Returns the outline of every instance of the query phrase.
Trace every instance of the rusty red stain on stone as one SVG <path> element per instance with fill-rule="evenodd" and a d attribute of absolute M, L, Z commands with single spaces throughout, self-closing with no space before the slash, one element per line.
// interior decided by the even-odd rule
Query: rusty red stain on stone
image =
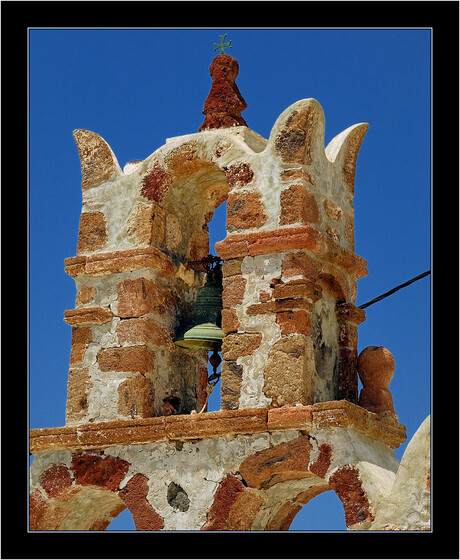
<path fill-rule="evenodd" d="M 245 120 L 241 117 L 241 113 L 247 106 L 247 104 L 239 91 L 235 81 L 239 71 L 238 61 L 229 55 L 225 54 L 221 54 L 216 56 L 210 66 L 209 70 L 213 81 L 210 92 L 204 104 L 203 113 L 206 117 L 199 130 L 200 132 L 207 129 L 226 128 L 236 126 L 247 126 Z"/>
<path fill-rule="evenodd" d="M 41 474 L 39 481 L 42 487 L 50 498 L 59 493 L 63 489 L 72 485 L 72 478 L 67 468 L 63 465 L 53 465 Z"/>
<path fill-rule="evenodd" d="M 226 526 L 226 523 L 230 510 L 235 503 L 239 494 L 245 491 L 245 486 L 237 477 L 232 474 L 228 473 L 224 479 L 221 482 L 215 494 L 213 503 L 208 513 L 208 521 L 202 528 L 202 530 L 224 530 Z"/>
<path fill-rule="evenodd" d="M 332 449 L 329 445 L 324 443 L 320 446 L 318 458 L 309 466 L 309 470 L 320 477 L 324 478 L 329 467 L 331 462 L 332 453 Z"/>
<path fill-rule="evenodd" d="M 148 173 L 144 178 L 142 184 L 141 195 L 149 200 L 159 203 L 161 202 L 173 181 L 173 176 L 169 173 L 157 162 L 155 162 Z"/>
<path fill-rule="evenodd" d="M 254 176 L 253 172 L 248 164 L 243 162 L 239 162 L 225 168 L 224 170 L 228 184 L 232 187 L 239 186 L 243 186 L 251 182 Z"/>
<path fill-rule="evenodd" d="M 117 491 L 120 483 L 125 476 L 129 468 L 130 464 L 123 460 L 113 457 L 108 456 L 106 457 L 94 454 L 86 453 L 73 453 L 71 467 L 77 484 L 86 485 L 93 485 L 105 488 L 112 491 Z"/>
<path fill-rule="evenodd" d="M 374 518 L 370 510 L 370 504 L 359 477 L 359 471 L 352 465 L 346 465 L 337 469 L 329 479 L 329 483 L 342 502 L 344 508 L 346 525 L 348 526 L 365 521 L 373 521 Z"/>
<path fill-rule="evenodd" d="M 148 478 L 139 472 L 131 478 L 126 485 L 118 494 L 125 503 L 131 512 L 135 523 L 136 530 L 155 531 L 161 530 L 164 526 L 164 520 L 153 508 L 146 498 L 148 491 Z"/>
<path fill-rule="evenodd" d="M 46 501 L 39 489 L 35 489 L 29 496 L 29 529 L 32 531 L 40 529 L 40 522 L 45 512 L 46 506 Z"/>

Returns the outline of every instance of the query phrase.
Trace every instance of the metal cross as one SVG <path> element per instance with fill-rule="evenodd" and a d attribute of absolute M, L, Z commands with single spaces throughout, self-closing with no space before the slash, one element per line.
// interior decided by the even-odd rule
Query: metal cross
<path fill-rule="evenodd" d="M 224 48 L 232 48 L 231 45 L 231 39 L 230 41 L 226 43 L 224 42 L 226 37 L 227 37 L 227 34 L 226 34 L 222 36 L 219 36 L 221 40 L 221 44 L 219 45 L 218 46 L 215 42 L 214 45 L 214 51 L 215 51 L 220 48 L 221 50 L 221 54 L 225 54 Z"/>

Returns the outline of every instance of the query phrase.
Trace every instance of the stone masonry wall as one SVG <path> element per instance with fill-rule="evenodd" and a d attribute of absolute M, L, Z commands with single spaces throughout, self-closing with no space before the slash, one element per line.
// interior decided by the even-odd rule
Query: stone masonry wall
<path fill-rule="evenodd" d="M 249 165 L 241 164 L 237 175 L 231 177 L 227 209 L 227 238 L 216 244 L 217 253 L 224 259 L 223 330 L 227 333 L 222 350 L 222 407 L 230 409 L 269 405 L 278 406 L 310 403 L 341 398 L 357 403 L 357 325 L 364 320 L 365 314 L 353 305 L 356 295 L 356 280 L 367 273 L 365 261 L 354 253 L 354 232 L 353 201 L 355 163 L 361 141 L 367 129 L 366 123 L 350 127 L 324 148 L 324 114 L 316 100 L 308 99 L 292 104 L 276 121 L 264 152 L 255 155 Z"/>
<path fill-rule="evenodd" d="M 310 500 L 323 491 L 334 491 L 343 504 L 345 523 L 349 529 L 366 529 L 375 522 L 377 513 L 385 508 L 397 478 L 398 462 L 392 450 L 405 440 L 405 427 L 349 403 L 342 401 L 303 406 L 213 412 L 186 416 L 105 423 L 85 427 L 37 430 L 32 442 L 35 454 L 30 475 L 30 527 L 32 531 L 55 530 L 104 530 L 125 507 L 130 509 L 137 530 L 194 530 L 215 531 L 238 530 L 287 530 L 297 512 Z M 404 522 L 404 512 L 396 523 Z"/>
<path fill-rule="evenodd" d="M 203 406 L 206 386 L 206 353 L 176 347 L 172 341 L 189 320 L 197 290 L 206 280 L 203 272 L 187 263 L 204 258 L 210 251 L 207 226 L 216 207 L 227 199 L 227 237 L 215 247 L 223 262 L 223 329 L 226 333 L 222 350 L 222 407 L 227 409 L 304 404 L 341 398 L 357 402 L 356 327 L 365 317 L 354 306 L 357 279 L 366 274 L 366 262 L 353 252 L 353 187 L 355 159 L 367 125 L 354 125 L 324 148 L 324 115 L 317 101 L 308 98 L 292 105 L 277 119 L 268 142 L 244 126 L 206 131 L 171 139 L 144 161 L 130 162 L 122 171 L 109 145 L 96 134 L 82 130 L 73 132 L 81 158 L 83 202 L 76 256 L 66 259 L 66 271 L 76 280 L 76 308 L 65 312 L 65 321 L 73 327 L 68 391 L 67 420 L 69 424 L 125 418 L 188 413 Z"/>

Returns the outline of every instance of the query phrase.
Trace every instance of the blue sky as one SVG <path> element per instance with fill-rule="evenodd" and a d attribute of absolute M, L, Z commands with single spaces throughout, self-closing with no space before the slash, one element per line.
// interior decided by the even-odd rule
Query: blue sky
<path fill-rule="evenodd" d="M 326 122 L 325 145 L 345 128 L 362 121 L 370 124 L 358 157 L 355 186 L 355 249 L 368 263 L 368 276 L 358 281 L 357 306 L 431 268 L 431 30 L 422 29 L 29 29 L 29 428 L 64 426 L 66 389 L 70 350 L 71 328 L 63 320 L 64 311 L 75 307 L 75 281 L 64 273 L 64 258 L 75 255 L 81 206 L 81 177 L 79 157 L 71 132 L 78 127 L 96 132 L 108 142 L 122 167 L 130 160 L 146 158 L 171 137 L 197 132 L 204 119 L 202 108 L 211 86 L 208 68 L 214 56 L 213 45 L 226 32 L 233 45 L 227 52 L 239 61 L 240 72 L 236 82 L 249 107 L 242 114 L 250 128 L 267 139 L 279 114 L 296 100 L 313 97 L 323 106 Z M 359 326 L 358 351 L 371 345 L 388 347 L 395 359 L 396 371 L 390 386 L 399 421 L 407 427 L 408 442 L 431 410 L 431 275 L 366 309 L 366 321 Z M 327 492 L 306 505 L 293 521 L 292 530 L 344 530 L 343 511 L 335 494 Z M 211 246 L 225 236 L 225 207 L 218 208 L 211 223 Z M 110 528 L 132 529 L 131 520 L 120 515 Z M 211 408 L 218 409 L 218 385 L 212 397 Z M 407 443 L 395 451 L 400 460 Z"/>

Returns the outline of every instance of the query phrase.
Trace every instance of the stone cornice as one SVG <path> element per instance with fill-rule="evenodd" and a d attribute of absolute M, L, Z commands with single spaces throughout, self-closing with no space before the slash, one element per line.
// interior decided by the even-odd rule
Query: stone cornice
<path fill-rule="evenodd" d="M 146 247 L 86 255 L 79 255 L 65 259 L 65 272 L 74 278 L 81 274 L 87 274 L 95 276 L 101 276 L 106 274 L 136 270 L 142 268 L 153 268 L 157 269 L 166 275 L 173 274 L 176 268 L 171 258 L 160 250 L 152 246 Z"/>
<path fill-rule="evenodd" d="M 220 242 L 216 243 L 215 248 L 220 257 L 225 260 L 231 258 L 239 258 L 299 249 L 305 249 L 317 255 L 321 258 L 343 269 L 355 279 L 367 276 L 367 263 L 363 258 L 340 246 L 313 227 L 308 225 L 303 226 L 285 227 L 271 230 L 243 233 L 232 233 Z"/>
<path fill-rule="evenodd" d="M 47 428 L 30 430 L 30 454 L 60 449 L 81 450 L 102 449 L 116 445 L 143 444 L 157 442 L 199 440 L 218 437 L 296 429 L 306 431 L 313 429 L 340 428 L 350 428 L 381 442 L 394 449 L 400 446 L 406 439 L 406 430 L 403 425 L 377 415 L 347 401 L 329 401 L 312 405 L 276 408 L 258 408 L 235 410 L 224 410 L 199 414 L 183 415 L 96 423 L 70 427 Z"/>

